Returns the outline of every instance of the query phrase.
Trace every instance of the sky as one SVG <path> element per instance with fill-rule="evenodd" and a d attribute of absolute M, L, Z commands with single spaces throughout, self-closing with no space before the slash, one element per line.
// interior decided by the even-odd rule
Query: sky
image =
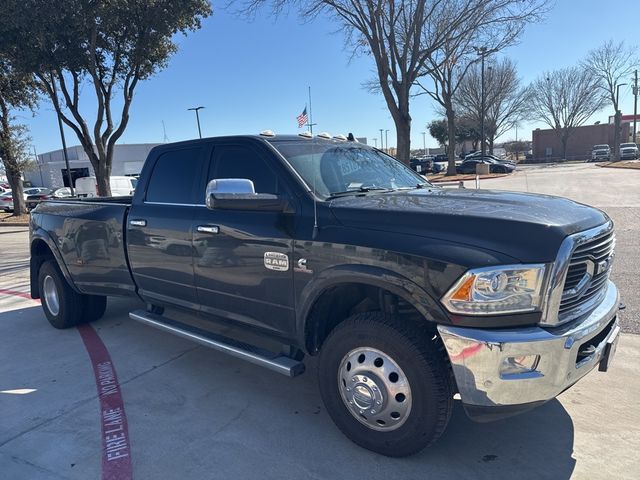
<path fill-rule="evenodd" d="M 357 136 L 380 141 L 380 129 L 389 130 L 386 138 L 391 148 L 396 144 L 394 124 L 381 94 L 372 94 L 361 85 L 374 77 L 374 61 L 369 55 L 353 56 L 338 25 L 323 17 L 306 24 L 294 13 L 275 19 L 264 12 L 252 21 L 225 11 L 223 2 L 213 1 L 214 14 L 203 22 L 202 30 L 176 38 L 180 49 L 170 60 L 168 67 L 137 86 L 128 127 L 118 143 L 156 143 L 196 138 L 198 134 L 195 116 L 189 107 L 204 106 L 200 113 L 203 136 L 256 133 L 268 128 L 277 133 L 299 133 L 296 118 L 308 103 L 308 87 L 311 87 L 314 133 L 327 131 L 333 134 L 353 132 Z M 591 50 L 609 39 L 638 45 L 634 31 L 638 17 L 631 10 L 632 1 L 625 3 L 628 14 L 623 14 L 623 4 L 613 9 L 613 4 L 594 0 L 557 0 L 545 23 L 529 25 L 518 44 L 501 52 L 516 61 L 523 84 L 527 84 L 546 71 L 575 65 Z M 45 99 L 34 116 L 29 112 L 18 112 L 18 120 L 29 127 L 34 149 L 40 154 L 61 148 L 56 119 L 51 105 Z M 433 104 L 425 95 L 411 100 L 412 148 L 422 148 L 426 123 L 438 117 Z M 622 113 L 633 113 L 633 99 L 630 86 L 620 87 Z M 85 87 L 81 99 L 88 118 L 95 112 L 90 88 Z M 519 126 L 518 138 L 531 139 L 531 129 L 546 126 L 530 121 Z M 589 120 L 605 122 L 613 112 L 610 106 Z M 79 144 L 73 131 L 66 128 L 67 145 Z M 426 147 L 436 147 L 437 143 L 426 133 Z M 515 139 L 515 131 L 504 134 L 501 141 Z"/>

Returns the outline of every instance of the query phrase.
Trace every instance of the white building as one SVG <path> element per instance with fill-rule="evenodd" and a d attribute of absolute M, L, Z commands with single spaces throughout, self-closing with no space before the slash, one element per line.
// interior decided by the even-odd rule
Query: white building
<path fill-rule="evenodd" d="M 46 153 L 38 154 L 37 163 L 33 170 L 24 173 L 25 180 L 36 186 L 42 186 L 52 188 L 68 186 L 68 178 L 66 174 L 66 167 L 62 149 Z M 152 143 L 146 144 L 123 144 L 115 146 L 114 151 L 111 176 L 138 175 L 150 150 L 160 144 Z M 95 174 L 88 157 L 80 145 L 67 148 L 71 176 L 75 187 L 75 180 L 81 177 L 94 176 Z"/>

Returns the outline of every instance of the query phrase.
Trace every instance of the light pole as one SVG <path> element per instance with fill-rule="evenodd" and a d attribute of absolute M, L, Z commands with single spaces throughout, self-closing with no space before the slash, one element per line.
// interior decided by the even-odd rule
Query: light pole
<path fill-rule="evenodd" d="M 73 182 L 70 170 L 70 166 L 67 152 L 66 141 L 62 122 L 61 113 L 57 108 L 56 113 L 61 138 L 61 142 L 63 147 L 63 153 L 67 174 L 67 178 L 72 198 L 75 195 Z M 58 101 L 57 92 L 57 88 L 53 80 L 53 75 L 51 72 L 51 82 L 53 86 L 53 95 L 54 105 L 59 105 Z"/>
<path fill-rule="evenodd" d="M 377 148 L 377 141 L 378 139 L 374 137 L 373 139 L 374 143 L 374 147 Z"/>
<path fill-rule="evenodd" d="M 381 128 L 380 130 L 379 128 L 380 134 L 381 150 L 385 151 L 384 150 L 384 146 L 383 133 L 384 129 Z"/>
<path fill-rule="evenodd" d="M 199 134 L 199 138 L 202 138 L 200 122 L 199 117 L 199 110 L 205 108 L 204 106 L 197 106 L 199 107 L 188 108 L 189 111 L 195 111 L 197 122 L 198 130 Z"/>
<path fill-rule="evenodd" d="M 619 108 L 619 93 L 620 87 L 627 85 L 625 82 L 620 84 L 616 85 L 616 110 L 614 120 L 614 126 L 615 130 L 614 135 L 614 161 L 620 160 L 620 153 L 619 149 L 620 139 L 621 110 Z"/>
<path fill-rule="evenodd" d="M 387 128 L 385 131 L 385 145 L 386 145 L 385 149 L 387 154 L 389 153 L 388 140 L 388 134 L 389 130 Z"/>
<path fill-rule="evenodd" d="M 634 98 L 634 117 L 633 138 L 633 142 L 637 144 L 636 134 L 637 136 L 637 105 L 639 89 L 638 82 L 638 71 L 636 68 L 634 78 L 633 92 Z"/>
<path fill-rule="evenodd" d="M 480 120 L 481 138 L 481 154 L 483 159 L 486 153 L 485 136 L 485 130 L 484 126 L 485 120 L 485 84 L 484 80 L 485 68 L 485 58 L 487 50 L 486 47 L 474 47 L 477 53 L 481 58 L 481 116 Z"/>
<path fill-rule="evenodd" d="M 426 152 L 426 132 L 421 132 L 421 133 L 423 137 L 423 153 L 426 158 L 427 153 Z"/>

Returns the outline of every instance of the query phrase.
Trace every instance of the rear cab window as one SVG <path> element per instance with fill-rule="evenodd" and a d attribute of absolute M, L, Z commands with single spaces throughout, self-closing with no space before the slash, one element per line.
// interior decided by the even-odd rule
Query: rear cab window
<path fill-rule="evenodd" d="M 202 175 L 203 148 L 199 146 L 173 150 L 161 153 L 153 168 L 146 191 L 145 202 L 150 203 L 181 204 L 185 205 L 203 203 L 203 199 L 195 199 L 196 187 Z"/>

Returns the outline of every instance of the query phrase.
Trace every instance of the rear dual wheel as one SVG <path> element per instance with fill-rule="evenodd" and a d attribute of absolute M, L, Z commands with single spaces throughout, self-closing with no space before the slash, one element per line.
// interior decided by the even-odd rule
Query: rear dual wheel
<path fill-rule="evenodd" d="M 68 328 L 96 320 L 102 317 L 106 309 L 107 300 L 105 296 L 85 295 L 79 293 L 72 289 L 62 274 L 56 262 L 52 260 L 48 260 L 41 265 L 38 277 L 39 290 L 43 309 L 46 317 L 53 327 L 60 329 Z"/>
<path fill-rule="evenodd" d="M 319 361 L 319 384 L 324 403 L 331 417 L 343 433 L 358 445 L 384 455 L 398 457 L 410 455 L 419 451 L 436 441 L 446 428 L 453 404 L 450 370 L 437 338 L 422 331 L 418 327 L 399 322 L 394 318 L 379 312 L 370 312 L 352 316 L 336 327 L 323 344 Z"/>

